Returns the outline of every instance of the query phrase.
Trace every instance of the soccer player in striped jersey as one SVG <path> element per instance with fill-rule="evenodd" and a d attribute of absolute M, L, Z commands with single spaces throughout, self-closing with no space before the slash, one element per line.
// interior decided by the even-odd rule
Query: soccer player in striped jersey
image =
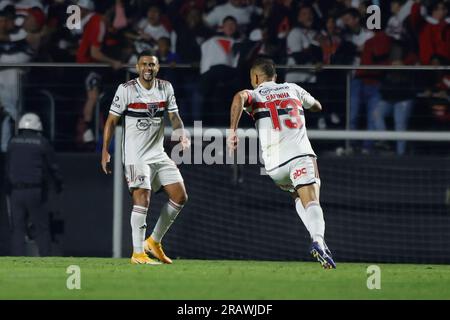
<path fill-rule="evenodd" d="M 106 174 L 112 173 L 109 165 L 110 157 L 108 149 L 116 127 L 120 119 L 124 116 L 124 126 L 122 142 L 122 160 L 128 185 L 133 201 L 133 208 L 131 216 L 133 251 L 131 262 L 135 264 L 159 264 L 159 262 L 149 258 L 147 252 L 164 263 L 171 264 L 172 260 L 166 256 L 161 245 L 161 240 L 187 201 L 187 195 L 182 177 L 176 165 L 165 152 L 163 147 L 164 131 L 164 116 L 166 109 L 173 129 L 178 136 L 183 149 L 189 148 L 190 142 L 185 133 L 183 123 L 179 115 L 173 88 L 170 82 L 156 78 L 159 68 L 159 61 L 150 51 L 143 51 L 138 57 L 136 67 L 139 77 L 118 86 L 116 93 L 111 105 L 109 115 L 105 123 L 101 165 Z M 162 187 L 167 194 L 169 199 L 162 209 L 159 218 L 151 235 L 145 240 L 146 228 L 146 218 L 150 202 L 151 190 L 156 191 Z"/>
<path fill-rule="evenodd" d="M 242 90 L 235 95 L 231 107 L 231 117 L 230 132 L 227 143 L 231 151 L 237 148 L 238 141 L 237 130 L 239 121 L 244 110 L 254 119 L 260 142 L 266 171 L 273 180 L 282 190 L 290 192 L 295 199 L 296 210 L 312 238 L 312 243 L 310 253 L 327 269 L 336 267 L 330 252 L 324 241 L 325 224 L 322 209 L 319 202 L 319 195 L 320 181 L 315 154 L 306 133 L 304 110 L 316 112 L 322 109 L 320 102 L 295 83 L 276 83 L 276 74 L 274 62 L 270 59 L 260 58 L 255 61 L 250 72 L 251 82 L 254 90 Z"/>

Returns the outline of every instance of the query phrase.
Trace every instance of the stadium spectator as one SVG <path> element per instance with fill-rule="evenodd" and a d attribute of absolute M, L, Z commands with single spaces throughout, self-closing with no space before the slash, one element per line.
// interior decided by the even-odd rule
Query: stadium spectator
<path fill-rule="evenodd" d="M 289 21 L 289 12 L 287 8 L 273 0 L 261 0 L 262 14 L 253 14 L 249 30 L 250 31 L 240 47 L 240 56 L 239 69 L 242 70 L 242 79 L 248 78 L 248 70 L 258 56 L 263 56 L 271 58 L 277 63 L 286 63 L 285 43 L 285 39 L 289 31 L 290 24 Z"/>
<path fill-rule="evenodd" d="M 424 100 L 422 104 L 427 108 L 425 115 L 431 115 L 432 122 L 427 124 L 430 127 L 434 129 L 444 130 L 448 131 L 450 120 L 450 72 L 443 70 L 436 71 L 432 71 L 426 72 L 423 78 L 425 88 L 425 92 L 419 96 Z M 442 57 L 438 56 L 433 56 L 430 61 L 431 66 L 436 66 L 449 65 L 450 61 L 446 60 Z"/>
<path fill-rule="evenodd" d="M 248 69 L 256 58 L 259 56 L 269 57 L 275 61 L 281 63 L 285 62 L 285 51 L 284 47 L 279 39 L 273 37 L 273 33 L 270 31 L 268 26 L 262 25 L 261 27 L 253 30 L 250 34 L 248 39 L 244 40 L 240 48 L 240 58 L 239 67 L 246 76 L 248 72 Z"/>
<path fill-rule="evenodd" d="M 289 31 L 290 26 L 289 17 L 289 10 L 284 6 L 273 0 L 261 0 L 262 11 L 262 15 L 253 15 L 249 34 L 244 40 L 240 49 L 240 57 L 239 68 L 241 72 L 240 78 L 244 79 L 248 78 L 248 70 L 258 56 L 262 56 L 271 58 L 277 63 L 286 64 L 286 37 Z"/>
<path fill-rule="evenodd" d="M 345 122 L 340 120 L 345 118 L 345 105 L 339 101 L 345 101 L 345 73 L 334 70 L 322 70 L 318 75 L 318 80 L 317 91 L 322 97 L 323 103 L 328 106 L 328 112 L 318 115 L 317 125 L 319 129 L 325 129 L 329 128 L 338 129 L 342 129 L 342 124 Z M 322 52 L 322 62 L 324 65 L 335 64 L 345 64 L 346 53 L 341 46 L 342 44 L 341 31 L 336 24 L 336 17 L 330 16 L 325 19 L 325 28 L 322 29 L 318 37 Z"/>
<path fill-rule="evenodd" d="M 76 61 L 79 63 L 91 63 L 96 62 L 109 64 L 116 70 L 122 67 L 121 61 L 112 58 L 106 55 L 102 50 L 102 46 L 104 42 L 106 31 L 106 25 L 103 17 L 99 14 L 94 12 L 95 7 L 93 1 L 89 0 L 78 0 L 77 4 L 81 9 L 81 22 L 83 30 L 83 34 L 76 54 Z M 76 141 L 81 144 L 88 144 L 94 142 L 93 121 L 94 110 L 100 93 L 100 86 L 101 78 L 100 73 L 96 71 L 88 70 L 85 78 L 86 94 L 86 100 L 84 104 L 82 117 L 78 123 Z"/>
<path fill-rule="evenodd" d="M 360 118 L 361 105 L 366 105 L 367 109 L 367 128 L 373 130 L 373 121 L 371 117 L 373 108 L 379 100 L 379 85 L 363 81 L 359 74 L 354 73 L 351 82 L 350 95 L 350 129 L 357 130 Z M 366 42 L 374 36 L 373 32 L 366 30 L 362 25 L 362 18 L 358 10 L 354 8 L 350 8 L 345 11 L 341 18 L 344 24 L 344 39 L 349 48 L 349 52 L 352 52 L 352 65 L 359 65 L 361 62 L 361 54 L 365 46 Z M 371 63 L 372 59 L 375 54 L 373 45 L 368 45 L 364 53 L 365 60 L 364 63 Z M 364 144 L 363 152 L 368 152 L 371 142 L 367 140 Z M 374 41 L 376 44 L 379 40 Z"/>
<path fill-rule="evenodd" d="M 176 64 L 180 62 L 178 55 L 170 50 L 171 42 L 168 37 L 162 37 L 158 39 L 157 44 L 156 56 L 160 64 L 166 64 L 170 67 L 161 69 L 159 72 L 160 77 L 161 77 L 172 83 L 172 85 L 176 88 L 178 84 L 177 72 L 174 68 Z"/>
<path fill-rule="evenodd" d="M 218 115 L 225 112 L 227 103 L 235 89 L 239 84 L 236 67 L 238 62 L 239 56 L 236 52 L 236 43 L 238 43 L 237 34 L 237 21 L 233 16 L 227 16 L 223 22 L 223 33 L 212 37 L 204 42 L 201 47 L 201 52 L 200 71 L 201 75 L 200 84 L 201 100 L 206 99 L 210 99 L 206 105 L 201 101 L 203 116 L 210 124 L 217 123 L 218 118 L 224 119 Z M 208 111 L 205 110 L 208 105 Z"/>
<path fill-rule="evenodd" d="M 382 77 L 382 71 L 376 70 L 363 70 L 359 69 L 356 72 L 351 94 L 350 119 L 352 128 L 357 128 L 362 106 L 366 106 L 366 125 L 368 130 L 376 130 L 375 126 L 374 111 L 381 98 L 380 93 L 380 88 Z M 389 55 L 392 45 L 392 40 L 382 29 L 376 31 L 373 37 L 365 42 L 361 57 L 361 65 L 386 65 L 390 64 Z M 363 142 L 363 153 L 370 152 L 373 145 L 373 140 L 369 140 Z"/>
<path fill-rule="evenodd" d="M 325 27 L 320 33 L 318 37 L 318 41 L 320 45 L 322 53 L 322 63 L 326 65 L 331 64 L 335 61 L 334 57 L 340 46 L 342 41 L 340 31 L 336 24 L 336 17 L 331 16 L 326 19 Z"/>
<path fill-rule="evenodd" d="M 201 12 L 197 7 L 191 7 L 182 12 L 180 16 L 175 21 L 174 26 L 177 33 L 176 46 L 176 52 L 183 63 L 189 63 L 197 66 L 200 64 L 201 54 L 200 45 L 214 34 L 210 29 L 205 26 L 202 19 Z"/>
<path fill-rule="evenodd" d="M 8 6 L 12 6 L 16 9 L 15 25 L 18 27 L 22 27 L 27 17 L 30 13 L 36 17 L 36 23 L 38 27 L 42 27 L 45 21 L 44 6 L 41 1 L 37 0 L 3 0 L 0 4 L 0 10 L 2 10 Z"/>
<path fill-rule="evenodd" d="M 125 61 L 133 54 L 134 48 L 132 42 L 125 36 L 124 32 L 128 25 L 128 20 L 126 16 L 120 0 L 116 0 L 116 3 L 107 9 L 104 15 L 104 21 L 106 28 L 105 37 L 103 42 L 102 51 L 103 53 L 112 58 L 121 61 Z"/>
<path fill-rule="evenodd" d="M 409 17 L 411 12 L 411 9 L 414 4 L 414 0 L 395 0 L 390 2 L 390 9 L 391 15 L 387 23 L 386 31 L 387 35 L 388 35 L 398 41 L 403 40 L 406 35 L 407 37 L 407 29 L 405 24 Z"/>
<path fill-rule="evenodd" d="M 22 13 L 20 12 L 25 12 L 29 9 L 34 8 L 38 8 L 42 10 L 44 10 L 44 6 L 40 0 L 3 0 L 0 4 L 0 10 L 2 10 L 6 7 L 10 5 L 14 6 L 16 10 L 20 14 Z"/>
<path fill-rule="evenodd" d="M 433 1 L 429 7 L 430 16 L 424 18 L 421 13 L 422 11 L 420 3 L 415 3 L 412 7 L 411 18 L 411 22 L 415 31 L 419 34 L 419 54 L 421 63 L 425 65 L 430 64 L 431 58 L 434 56 L 438 56 L 450 61 L 450 19 L 447 15 L 448 11 L 445 1 L 440 1 Z"/>
<path fill-rule="evenodd" d="M 252 37 L 252 33 L 256 31 L 264 29 L 268 34 L 268 39 L 276 44 L 279 39 L 285 39 L 289 31 L 290 25 L 289 19 L 290 13 L 288 8 L 274 0 L 262 0 L 261 2 L 262 10 L 261 14 L 256 13 L 252 15 L 251 22 L 249 28 L 249 37 Z"/>
<path fill-rule="evenodd" d="M 148 8 L 146 17 L 140 20 L 137 26 L 138 30 L 137 35 L 131 36 L 133 40 L 143 41 L 150 45 L 151 48 L 154 52 L 156 49 L 158 39 L 162 37 L 171 37 L 170 30 L 165 26 L 161 22 L 161 9 L 156 5 L 152 5 Z"/>
<path fill-rule="evenodd" d="M 52 3 L 48 10 L 48 16 L 46 28 L 46 37 L 48 38 L 46 51 L 47 51 L 49 60 L 59 62 L 76 62 L 76 54 L 82 34 L 83 30 L 77 28 L 69 29 L 66 24 L 67 18 L 67 7 L 71 4 L 70 0 L 63 0 L 65 1 Z"/>
<path fill-rule="evenodd" d="M 381 82 L 380 94 L 381 100 L 375 106 L 373 112 L 374 125 L 376 130 L 386 130 L 386 118 L 393 114 L 394 122 L 394 127 L 396 131 L 404 131 L 407 129 L 409 120 L 412 112 L 414 100 L 414 73 L 406 70 L 390 70 L 385 72 Z M 397 66 L 412 64 L 417 61 L 417 57 L 413 54 L 405 50 L 401 43 L 397 42 L 391 46 L 389 57 L 390 65 Z M 406 141 L 398 140 L 396 146 L 396 153 L 399 155 L 404 155 L 406 150 Z"/>
<path fill-rule="evenodd" d="M 355 65 L 359 65 L 361 60 L 361 56 L 360 55 L 364 47 L 365 42 L 369 39 L 373 37 L 374 33 L 366 29 L 363 25 L 362 17 L 357 9 L 351 8 L 345 11 L 340 18 L 343 24 L 343 40 L 349 43 L 354 47 L 351 64 Z"/>
<path fill-rule="evenodd" d="M 17 256 L 26 256 L 25 239 L 28 215 L 35 229 L 35 236 L 40 256 L 47 256 L 51 255 L 50 219 L 46 206 L 48 189 L 50 180 L 54 182 L 58 193 L 62 191 L 62 177 L 58 167 L 53 149 L 48 141 L 41 134 L 43 128 L 39 116 L 30 112 L 21 117 L 18 127 L 20 133 L 10 140 L 6 157 L 7 191 L 11 198 L 12 236 L 12 255 Z"/>
<path fill-rule="evenodd" d="M 238 27 L 241 32 L 245 32 L 247 29 L 247 27 L 250 23 L 252 14 L 256 13 L 261 14 L 261 9 L 251 4 L 249 5 L 245 4 L 245 1 L 241 0 L 230 0 L 226 3 L 221 5 L 216 6 L 212 11 L 205 15 L 204 19 L 208 26 L 215 29 L 220 29 L 226 17 L 230 16 L 235 18 L 238 25 Z"/>
<path fill-rule="evenodd" d="M 200 77 L 197 68 L 199 67 L 201 58 L 201 47 L 202 43 L 215 34 L 209 28 L 205 26 L 200 9 L 196 5 L 183 8 L 174 21 L 175 30 L 177 34 L 176 45 L 176 51 L 181 63 L 191 64 L 194 68 L 190 69 L 184 69 L 181 75 L 183 86 L 179 87 L 181 93 L 179 96 L 180 105 L 182 111 L 184 106 L 189 106 L 190 112 L 190 116 L 184 115 L 186 118 L 186 123 L 190 123 L 194 120 L 201 120 L 201 106 L 202 102 L 199 91 L 199 81 Z"/>
<path fill-rule="evenodd" d="M 128 24 L 128 20 L 125 12 L 125 8 L 123 3 L 122 0 L 116 0 L 115 3 L 113 13 L 114 11 L 114 18 L 112 23 L 112 27 L 116 30 L 119 30 L 125 28 Z"/>
<path fill-rule="evenodd" d="M 22 77 L 26 71 L 18 68 L 3 68 L 0 72 L 0 105 L 3 112 L 2 123 L 0 123 L 0 130 L 1 140 L 0 151 L 5 153 L 9 141 L 13 133 L 14 123 L 20 110 L 20 88 L 22 84 Z M 8 6 L 0 11 L 0 63 L 25 63 L 30 61 L 34 54 L 29 40 L 28 33 L 22 28 L 17 28 L 14 23 L 15 17 L 15 10 L 13 6 Z"/>
<path fill-rule="evenodd" d="M 312 7 L 304 5 L 299 8 L 297 18 L 296 25 L 289 33 L 287 37 L 287 45 L 288 65 L 317 64 L 322 62 L 322 54 L 318 38 L 319 34 L 317 30 L 313 29 L 314 19 Z M 285 78 L 287 82 L 302 83 L 315 83 L 317 80 L 316 73 L 307 71 L 291 71 L 286 73 L 286 77 Z"/>

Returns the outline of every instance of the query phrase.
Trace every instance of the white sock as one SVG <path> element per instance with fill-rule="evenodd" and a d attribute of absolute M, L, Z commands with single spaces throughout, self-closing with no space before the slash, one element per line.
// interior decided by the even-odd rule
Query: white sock
<path fill-rule="evenodd" d="M 300 199 L 301 198 L 296 198 L 295 200 L 295 204 L 296 210 L 304 225 L 309 233 L 310 233 L 309 229 L 308 222 L 306 215 L 306 212 L 304 208 Z"/>
<path fill-rule="evenodd" d="M 160 242 L 170 227 L 181 210 L 182 210 L 183 206 L 176 203 L 169 199 L 169 201 L 165 204 L 161 210 L 160 215 L 155 227 L 151 236 L 156 242 Z"/>
<path fill-rule="evenodd" d="M 324 240 L 325 224 L 323 216 L 323 212 L 319 202 L 317 201 L 310 201 L 306 206 L 306 216 L 307 224 L 309 228 L 310 234 L 313 240 L 318 242 L 321 247 L 324 248 Z"/>
<path fill-rule="evenodd" d="M 144 253 L 144 243 L 147 224 L 146 226 L 147 208 L 142 206 L 134 205 L 131 215 L 132 239 L 133 245 L 133 249 L 134 253 Z"/>

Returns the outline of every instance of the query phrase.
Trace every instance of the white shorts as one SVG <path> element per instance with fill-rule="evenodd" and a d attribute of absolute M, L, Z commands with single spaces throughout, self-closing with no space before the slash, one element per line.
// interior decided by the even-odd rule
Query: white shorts
<path fill-rule="evenodd" d="M 161 186 L 163 186 L 179 182 L 183 182 L 183 179 L 179 170 L 175 163 L 170 158 L 159 162 L 148 164 L 125 165 L 125 175 L 129 190 L 137 188 L 153 190 L 155 192 L 159 190 Z"/>
<path fill-rule="evenodd" d="M 287 163 L 281 166 L 268 171 L 266 172 L 278 186 L 284 191 L 293 192 L 302 186 L 310 185 L 316 183 L 320 184 L 320 179 L 316 159 L 317 158 L 305 155 L 305 156 L 296 157 Z"/>

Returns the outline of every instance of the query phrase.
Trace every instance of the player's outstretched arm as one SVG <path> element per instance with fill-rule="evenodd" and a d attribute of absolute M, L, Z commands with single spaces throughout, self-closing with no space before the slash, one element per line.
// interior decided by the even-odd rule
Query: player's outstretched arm
<path fill-rule="evenodd" d="M 182 150 L 184 150 L 190 147 L 190 141 L 185 132 L 183 122 L 177 110 L 174 112 L 169 112 L 169 118 L 177 140 L 178 141 L 180 142 L 182 146 Z"/>
<path fill-rule="evenodd" d="M 227 141 L 228 146 L 231 152 L 237 148 L 238 141 L 238 137 L 236 133 L 238 126 L 243 110 L 245 104 L 248 99 L 248 95 L 247 91 L 243 90 L 235 94 L 232 102 L 230 114 L 230 130 L 229 135 Z"/>
<path fill-rule="evenodd" d="M 115 127 L 116 127 L 120 119 L 121 118 L 110 113 L 106 121 L 104 128 L 103 139 L 102 154 L 102 158 L 101 162 L 102 168 L 105 173 L 106 174 L 110 174 L 112 172 L 109 165 L 111 156 L 110 157 L 109 150 L 109 146 L 115 131 Z"/>

